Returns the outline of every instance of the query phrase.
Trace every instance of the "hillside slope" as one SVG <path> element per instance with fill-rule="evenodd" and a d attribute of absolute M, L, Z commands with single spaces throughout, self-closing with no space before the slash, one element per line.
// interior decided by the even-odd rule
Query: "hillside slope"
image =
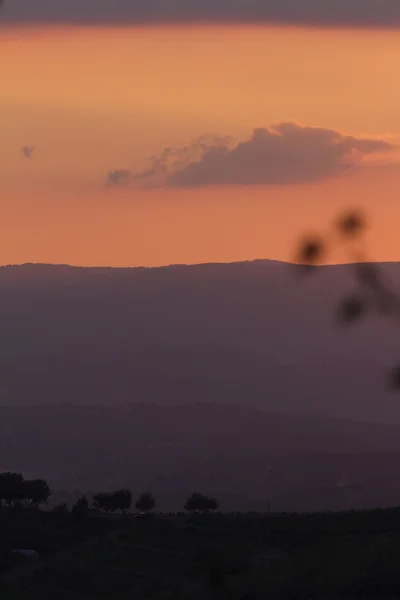
<path fill-rule="evenodd" d="M 300 278 L 294 268 L 286 264 L 266 261 L 244 263 L 179 266 L 149 269 L 91 269 L 60 266 L 30 265 L 0 268 L 0 405 L 72 402 L 76 404 L 146 402 L 169 405 L 202 402 L 251 405 L 281 412 L 309 413 L 394 422 L 400 421 L 400 404 L 397 396 L 386 391 L 386 369 L 400 358 L 400 346 L 395 325 L 373 315 L 355 328 L 343 329 L 334 324 L 334 309 L 338 301 L 353 289 L 352 266 L 321 267 L 311 278 Z M 382 267 L 396 284 L 400 283 L 400 264 L 389 264 Z"/>

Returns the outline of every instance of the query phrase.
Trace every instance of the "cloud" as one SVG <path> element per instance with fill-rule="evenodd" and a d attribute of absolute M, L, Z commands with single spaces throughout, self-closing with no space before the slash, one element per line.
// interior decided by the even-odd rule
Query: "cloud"
<path fill-rule="evenodd" d="M 158 156 L 151 158 L 149 167 L 133 175 L 132 180 L 139 186 L 194 187 L 216 185 L 278 185 L 308 183 L 340 175 L 347 170 L 356 166 L 367 157 L 374 157 L 378 154 L 391 152 L 396 147 L 389 142 L 379 139 L 365 139 L 345 135 L 330 129 L 302 126 L 292 122 L 286 122 L 267 128 L 256 128 L 248 140 L 236 143 L 230 138 L 220 138 L 216 136 L 205 137 L 187 146 L 177 149 L 167 148 Z"/>
<path fill-rule="evenodd" d="M 209 152 L 213 150 L 218 151 L 223 151 L 234 146 L 234 139 L 227 136 L 219 136 L 212 134 L 206 134 L 185 145 L 177 148 L 169 147 L 165 148 L 159 155 L 154 155 L 148 159 L 148 164 L 143 170 L 133 173 L 131 178 L 133 183 L 141 187 L 167 186 L 173 174 L 184 172 L 184 170 L 199 161 Z"/>
<path fill-rule="evenodd" d="M 33 152 L 37 149 L 36 146 L 25 146 L 21 148 L 21 150 L 22 152 L 27 159 L 30 159 L 32 156 Z"/>
<path fill-rule="evenodd" d="M 11 22 L 28 22 L 106 24 L 129 24 L 202 22 L 263 23 L 303 25 L 374 27 L 400 27 L 400 0 L 6 0 L 2 19 Z"/>
<path fill-rule="evenodd" d="M 120 184 L 125 185 L 129 184 L 131 174 L 129 170 L 113 170 L 108 172 L 107 177 L 107 186 L 114 185 L 118 185 Z"/>

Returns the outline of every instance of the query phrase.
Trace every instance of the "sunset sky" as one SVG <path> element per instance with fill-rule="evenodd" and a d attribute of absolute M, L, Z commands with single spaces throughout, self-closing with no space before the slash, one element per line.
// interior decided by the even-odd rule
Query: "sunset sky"
<path fill-rule="evenodd" d="M 347 0 L 348 12 L 341 0 L 282 2 L 275 0 L 224 1 L 120 0 L 53 0 L 51 10 L 44 0 L 12 0 L 0 11 L 0 182 L 0 260 L 2 264 L 32 262 L 125 266 L 246 260 L 261 258 L 292 260 L 296 240 L 305 233 L 329 229 L 332 221 L 344 208 L 361 208 L 369 215 L 368 249 L 375 260 L 400 260 L 398 225 L 400 218 L 400 80 L 397 73 L 400 54 L 400 7 L 389 0 Z M 109 171 L 126 171 L 127 179 L 106 182 Z M 328 257 L 333 263 L 347 259 L 339 248 Z M 20 151 L 23 146 L 38 146 L 29 159 Z"/>

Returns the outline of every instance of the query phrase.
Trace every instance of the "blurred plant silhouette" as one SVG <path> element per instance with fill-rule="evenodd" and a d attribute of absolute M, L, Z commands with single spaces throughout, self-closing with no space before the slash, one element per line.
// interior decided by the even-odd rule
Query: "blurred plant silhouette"
<path fill-rule="evenodd" d="M 299 244 L 295 260 L 296 264 L 301 267 L 300 272 L 308 274 L 318 272 L 317 268 L 327 262 L 328 254 L 337 244 L 344 245 L 349 257 L 350 268 L 352 268 L 356 282 L 357 290 L 340 301 L 336 310 L 337 322 L 343 325 L 350 325 L 359 321 L 369 313 L 376 312 L 382 315 L 392 317 L 400 316 L 400 297 L 393 289 L 393 285 L 388 276 L 377 263 L 372 262 L 368 257 L 365 248 L 364 234 L 368 225 L 368 220 L 361 210 L 352 210 L 343 214 L 334 222 L 334 226 L 327 234 L 311 235 L 304 237 Z M 390 369 L 388 376 L 390 389 L 400 391 L 400 362 Z"/>

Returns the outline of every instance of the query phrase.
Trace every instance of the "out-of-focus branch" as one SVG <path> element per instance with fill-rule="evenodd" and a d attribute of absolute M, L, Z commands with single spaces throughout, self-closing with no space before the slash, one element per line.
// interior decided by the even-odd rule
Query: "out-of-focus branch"
<path fill-rule="evenodd" d="M 368 222 L 364 214 L 360 211 L 354 210 L 341 215 L 329 232 L 324 234 L 313 234 L 305 237 L 300 243 L 296 253 L 295 262 L 303 267 L 300 272 L 307 274 L 319 272 L 316 268 L 326 262 L 330 251 L 338 245 L 345 245 L 350 260 L 357 286 L 356 291 L 339 302 L 336 312 L 336 316 L 339 323 L 345 325 L 351 325 L 367 315 L 369 311 L 375 310 L 382 315 L 400 318 L 400 297 L 393 289 L 393 285 L 389 278 L 378 265 L 369 259 L 365 249 L 364 235 Z M 390 387 L 400 391 L 400 363 L 391 369 L 389 375 Z"/>

